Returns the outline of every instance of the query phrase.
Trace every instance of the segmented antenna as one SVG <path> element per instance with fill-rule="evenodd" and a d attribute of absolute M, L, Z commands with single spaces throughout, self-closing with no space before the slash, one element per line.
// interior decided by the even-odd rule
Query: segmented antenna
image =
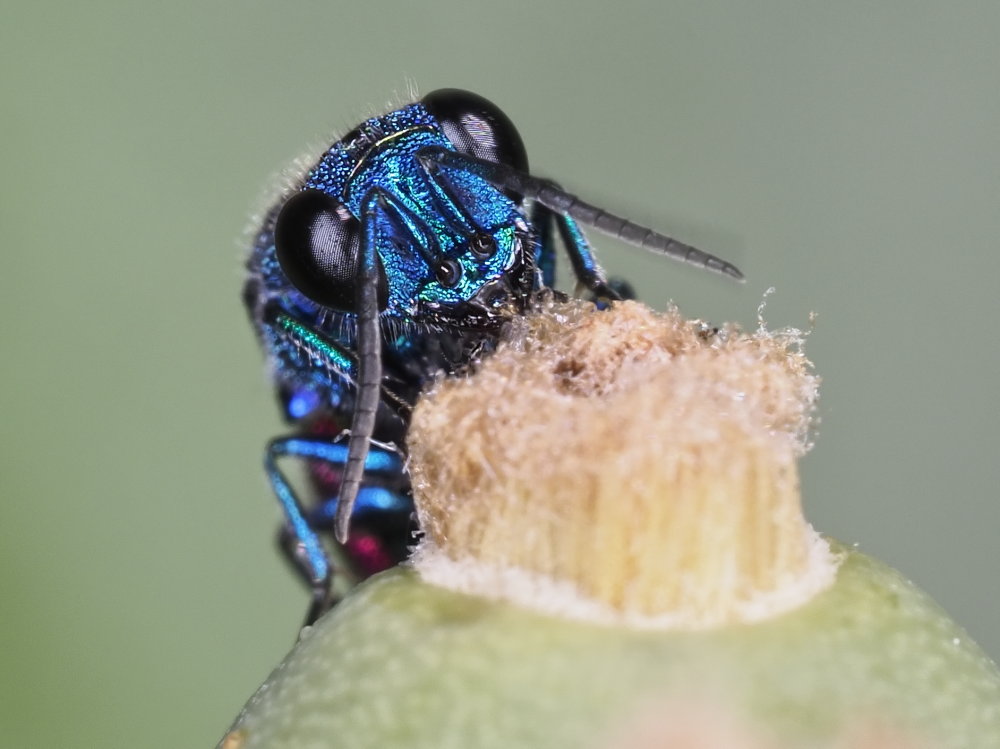
<path fill-rule="evenodd" d="M 378 275 L 375 234 L 376 210 L 386 210 L 387 204 L 384 196 L 376 192 L 367 198 L 364 217 L 364 230 L 366 235 L 362 242 L 362 252 L 359 270 L 359 304 L 357 318 L 357 347 L 359 367 L 356 400 L 351 426 L 347 460 L 342 474 L 334 528 L 336 539 L 343 544 L 348 540 L 351 516 L 360 486 L 375 424 L 376 413 L 380 400 L 382 374 L 381 351 L 382 346 L 378 315 Z"/>
<path fill-rule="evenodd" d="M 533 200 L 558 213 L 565 215 L 625 242 L 691 265 L 720 273 L 738 280 L 744 280 L 742 272 L 735 266 L 719 258 L 587 203 L 567 192 L 551 181 L 524 174 L 508 166 L 436 146 L 420 149 L 416 157 L 426 164 L 436 164 L 473 173 L 501 189 L 516 193 Z"/>

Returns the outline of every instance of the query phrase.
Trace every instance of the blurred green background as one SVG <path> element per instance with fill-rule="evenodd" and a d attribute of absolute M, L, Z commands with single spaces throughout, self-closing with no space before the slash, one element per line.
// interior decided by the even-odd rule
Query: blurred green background
<path fill-rule="evenodd" d="M 932 593 L 995 656 L 1000 653 L 998 401 L 997 280 L 1000 275 L 1000 5 L 994 2 L 519 3 L 199 3 L 177 0 L 168 4 L 22 4 L 6 8 L 0 35 L 2 226 L 0 419 L 0 746 L 211 747 L 252 691 L 291 644 L 307 600 L 270 545 L 278 514 L 259 465 L 264 440 L 281 430 L 261 359 L 240 304 L 244 226 L 271 174 L 304 149 L 357 122 L 415 81 L 423 92 L 439 87 L 468 87 L 497 102 L 518 124 L 535 170 L 590 198 L 737 263 L 749 277 L 743 287 L 597 238 L 606 268 L 634 280 L 643 299 L 660 308 L 673 298 L 688 315 L 753 324 L 765 288 L 777 287 L 765 310 L 769 324 L 807 326 L 811 310 L 819 316 L 807 349 L 824 379 L 818 446 L 803 464 L 808 515 L 818 528 L 891 562 Z"/>

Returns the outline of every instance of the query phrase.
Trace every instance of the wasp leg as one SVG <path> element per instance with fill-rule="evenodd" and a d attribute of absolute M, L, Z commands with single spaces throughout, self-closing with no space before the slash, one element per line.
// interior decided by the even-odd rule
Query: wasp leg
<path fill-rule="evenodd" d="M 636 299 L 636 292 L 630 282 L 625 279 L 618 277 L 610 277 L 607 281 L 607 287 L 611 289 L 617 296 L 616 298 L 611 298 L 606 295 L 599 295 L 593 292 L 588 294 L 588 299 L 593 302 L 598 309 L 603 310 L 608 308 L 613 301 L 628 300 Z"/>
<path fill-rule="evenodd" d="M 331 590 L 333 568 L 317 533 L 315 520 L 307 517 L 289 482 L 277 465 L 277 460 L 285 456 L 325 461 L 341 467 L 347 463 L 349 450 L 346 445 L 334 443 L 327 439 L 300 437 L 283 437 L 269 441 L 265 454 L 265 470 L 285 514 L 286 522 L 278 535 L 279 548 L 312 591 L 312 603 L 307 614 L 306 624 L 310 624 L 335 603 Z M 363 471 L 368 473 L 390 477 L 403 476 L 403 461 L 399 455 L 389 450 L 374 448 L 367 455 Z M 382 493 L 370 492 L 364 494 L 363 499 L 373 502 L 385 502 L 386 498 Z"/>
<path fill-rule="evenodd" d="M 302 627 L 309 626 L 336 604 L 339 599 L 332 592 L 329 579 L 318 583 L 313 582 L 311 578 L 311 571 L 298 552 L 299 543 L 291 526 L 282 524 L 279 528 L 275 538 L 276 544 L 282 556 L 289 564 L 293 570 L 311 589 L 311 598 Z"/>
<path fill-rule="evenodd" d="M 532 220 L 539 234 L 539 248 L 536 254 L 536 262 L 542 272 L 545 285 L 550 287 L 554 281 L 555 252 L 552 231 L 553 220 L 557 225 L 561 242 L 564 247 L 579 285 L 587 290 L 589 298 L 599 306 L 606 306 L 608 301 L 615 301 L 625 298 L 635 298 L 630 285 L 624 281 L 608 281 L 599 265 L 586 237 L 575 220 L 569 216 L 557 214 L 537 201 L 532 208 Z"/>
<path fill-rule="evenodd" d="M 553 221 L 554 215 L 551 210 L 539 203 L 534 203 L 531 210 L 531 223 L 535 230 L 537 238 L 537 245 L 535 249 L 535 264 L 540 276 L 539 280 L 542 287 L 549 288 L 554 287 L 556 279 L 556 255 L 554 246 L 553 227 Z"/>
<path fill-rule="evenodd" d="M 577 222 L 569 216 L 560 214 L 555 216 L 560 238 L 564 246 L 579 284 L 587 290 L 597 303 L 618 300 L 622 298 L 618 292 L 608 281 L 603 270 L 599 265 L 583 232 Z"/>
<path fill-rule="evenodd" d="M 276 546 L 292 570 L 311 590 L 311 600 L 302 626 L 309 626 L 339 602 L 340 598 L 331 587 L 325 584 L 317 585 L 312 582 L 310 569 L 301 562 L 301 558 L 297 553 L 298 542 L 290 525 L 283 524 L 279 528 L 275 538 Z M 407 494 L 392 491 L 384 487 L 362 487 L 359 493 L 357 508 L 362 512 L 367 508 L 377 509 L 400 510 L 399 514 L 392 514 L 387 522 L 393 526 L 400 525 L 399 516 L 405 516 L 408 521 L 412 503 Z M 365 567 L 357 574 L 361 579 L 396 564 L 406 557 L 396 550 L 372 543 L 362 535 L 360 542 L 366 557 L 357 561 Z M 335 498 L 324 502 L 310 512 L 310 523 L 316 527 L 331 526 L 337 503 Z"/>

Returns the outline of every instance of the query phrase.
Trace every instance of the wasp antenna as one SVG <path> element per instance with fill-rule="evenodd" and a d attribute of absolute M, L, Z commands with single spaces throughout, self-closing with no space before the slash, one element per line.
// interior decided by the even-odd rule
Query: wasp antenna
<path fill-rule="evenodd" d="M 628 243 L 685 263 L 720 273 L 740 281 L 744 280 L 744 275 L 735 265 L 648 228 L 642 226 L 581 200 L 549 180 L 533 177 L 498 163 L 438 147 L 428 147 L 418 152 L 418 158 L 448 167 L 463 169 L 479 176 L 501 189 L 509 190 L 536 201 L 548 208 Z"/>
<path fill-rule="evenodd" d="M 744 281 L 744 275 L 736 266 L 722 259 L 629 220 L 612 214 L 598 207 L 583 201 L 567 192 L 551 181 L 527 177 L 532 186 L 534 194 L 526 195 L 552 210 L 569 216 L 581 223 L 625 242 L 676 260 L 725 275 L 740 281 Z"/>
<path fill-rule="evenodd" d="M 359 271 L 359 304 L 357 318 L 357 347 L 359 367 L 355 407 L 353 412 L 347 459 L 343 472 L 335 518 L 335 537 L 341 544 L 348 541 L 352 510 L 359 491 L 375 423 L 376 412 L 380 401 L 382 373 L 381 350 L 382 344 L 379 327 L 378 310 L 378 273 L 375 244 L 376 222 L 376 208 L 385 209 L 385 198 L 376 194 L 368 200 L 364 216 L 364 236 L 362 240 L 362 253 Z"/>

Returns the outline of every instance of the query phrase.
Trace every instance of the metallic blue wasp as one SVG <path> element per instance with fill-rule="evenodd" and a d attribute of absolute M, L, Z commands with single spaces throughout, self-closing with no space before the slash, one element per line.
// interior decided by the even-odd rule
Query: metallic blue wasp
<path fill-rule="evenodd" d="M 458 373 L 494 346 L 503 322 L 527 309 L 535 293 L 554 284 L 556 233 L 567 254 L 577 280 L 596 300 L 619 298 L 596 262 L 579 224 L 586 224 L 632 244 L 739 279 L 742 274 L 729 263 L 580 201 L 551 182 L 529 176 L 525 149 L 513 123 L 492 102 L 463 90 L 438 90 L 411 104 L 368 120 L 333 144 L 280 202 L 267 213 L 253 245 L 244 299 L 267 355 L 284 413 L 295 434 L 269 442 L 264 467 L 285 514 L 278 545 L 313 591 L 308 623 L 332 605 L 332 568 L 320 535 L 332 534 L 349 573 L 359 579 L 404 559 L 413 533 L 412 506 L 403 458 L 410 410 L 422 387 L 438 373 Z M 307 506 L 300 501 L 276 461 L 287 456 L 305 460 L 319 501 Z"/>

